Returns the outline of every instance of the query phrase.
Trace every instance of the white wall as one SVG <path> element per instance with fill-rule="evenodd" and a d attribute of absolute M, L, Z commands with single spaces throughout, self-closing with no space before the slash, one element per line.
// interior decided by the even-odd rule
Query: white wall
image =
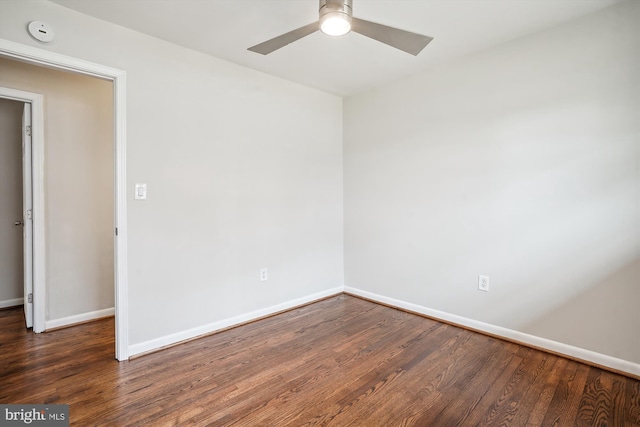
<path fill-rule="evenodd" d="M 640 2 L 631 1 L 569 23 L 480 53 L 345 101 L 345 285 L 384 296 L 572 345 L 640 364 L 640 309 L 640 25 Z M 490 293 L 477 291 L 477 274 L 491 276 Z"/>
<path fill-rule="evenodd" d="M 45 179 L 46 305 L 46 321 L 52 321 L 114 307 L 113 211 L 113 96 L 112 82 L 35 66 L 0 57 L 0 86 L 43 94 L 44 99 Z"/>
<path fill-rule="evenodd" d="M 23 228 L 14 226 L 14 222 L 22 219 L 22 154 L 21 150 L 22 138 L 22 119 L 23 103 L 7 99 L 0 98 L 0 308 L 19 304 L 16 300 L 23 298 L 23 266 L 22 262 L 23 240 Z"/>
<path fill-rule="evenodd" d="M 127 71 L 127 174 L 129 193 L 128 208 L 130 344 L 135 345 L 218 321 L 343 286 L 342 181 L 342 99 L 315 91 L 79 14 L 46 1 L 1 2 L 0 37 L 43 48 L 26 34 L 25 25 L 32 20 L 44 20 L 54 27 L 58 40 L 46 49 Z M 132 190 L 136 182 L 148 183 L 148 201 L 134 201 Z M 269 267 L 269 281 L 258 282 L 259 268 Z"/>

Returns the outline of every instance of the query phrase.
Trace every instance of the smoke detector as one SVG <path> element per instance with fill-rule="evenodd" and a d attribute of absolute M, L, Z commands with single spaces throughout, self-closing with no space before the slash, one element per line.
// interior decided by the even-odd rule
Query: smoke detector
<path fill-rule="evenodd" d="M 55 33 L 50 25 L 44 22 L 40 21 L 32 21 L 28 26 L 28 31 L 32 37 L 40 42 L 45 43 L 49 43 L 53 42 L 55 37 Z"/>

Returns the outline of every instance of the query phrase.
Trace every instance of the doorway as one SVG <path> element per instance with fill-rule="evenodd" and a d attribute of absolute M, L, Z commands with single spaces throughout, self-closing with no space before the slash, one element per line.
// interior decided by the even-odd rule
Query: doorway
<path fill-rule="evenodd" d="M 114 236 L 114 261 L 116 344 L 115 355 L 118 360 L 127 360 L 129 355 L 128 342 L 128 315 L 126 251 L 127 247 L 125 170 L 126 152 L 125 111 L 126 75 L 123 71 L 43 50 L 0 39 L 0 57 L 11 59 L 41 67 L 57 69 L 107 80 L 113 83 L 114 117 L 113 121 L 114 133 L 113 141 L 115 156 L 114 167 L 114 226 L 111 230 Z M 37 224 L 37 214 L 39 208 L 41 213 L 45 202 L 38 199 L 36 186 L 43 187 L 43 168 L 42 157 L 36 158 L 36 137 L 34 137 L 34 205 L 34 256 L 38 253 L 44 254 L 44 240 L 37 237 L 44 237 L 44 223 Z M 44 269 L 37 270 L 38 257 L 34 257 L 34 332 L 39 318 L 44 326 L 44 306 L 38 307 L 43 304 L 46 293 L 44 289 Z M 39 114 L 34 110 L 34 117 Z M 41 143 L 43 136 L 39 134 Z"/>
<path fill-rule="evenodd" d="M 44 145 L 44 213 L 45 235 L 46 329 L 64 327 L 114 314 L 114 274 L 113 119 L 113 84 L 109 81 L 0 58 L 0 84 L 19 90 L 26 90 L 42 94 L 45 102 Z M 42 294 L 36 293 L 35 299 L 42 299 Z M 25 174 L 24 182 L 28 183 L 29 174 Z M 27 219 L 24 230 L 29 232 Z"/>
<path fill-rule="evenodd" d="M 32 297 L 32 249 L 32 222 L 30 217 L 31 201 L 31 140 L 28 134 L 31 118 L 31 104 L 0 97 L 0 169 L 0 226 L 2 230 L 0 242 L 0 308 L 4 308 L 23 305 L 24 309 L 25 324 L 27 328 L 33 327 Z"/>
<path fill-rule="evenodd" d="M 44 240 L 42 206 L 43 208 L 43 183 L 37 166 L 42 159 L 42 98 L 40 94 L 0 87 L 0 98 L 2 109 L 2 155 L 3 183 L 0 194 L 4 198 L 0 215 L 4 237 L 0 249 L 4 256 L 2 280 L 2 287 L 5 297 L 2 302 L 3 307 L 23 305 L 26 326 L 36 332 L 41 332 L 45 330 L 44 299 L 38 299 L 34 302 L 34 283 L 40 283 L 43 276 L 44 264 Z M 38 213 L 37 220 L 33 222 L 33 211 Z"/>

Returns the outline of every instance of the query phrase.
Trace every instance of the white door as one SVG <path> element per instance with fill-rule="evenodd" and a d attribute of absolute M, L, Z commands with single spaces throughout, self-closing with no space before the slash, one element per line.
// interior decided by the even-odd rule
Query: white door
<path fill-rule="evenodd" d="M 31 119 L 31 103 L 25 103 L 23 112 L 22 123 L 22 152 L 23 174 L 23 251 L 24 277 L 24 310 L 26 325 L 29 328 L 33 327 L 33 261 L 32 256 L 33 240 L 32 201 L 33 197 L 32 192 L 32 158 Z"/>

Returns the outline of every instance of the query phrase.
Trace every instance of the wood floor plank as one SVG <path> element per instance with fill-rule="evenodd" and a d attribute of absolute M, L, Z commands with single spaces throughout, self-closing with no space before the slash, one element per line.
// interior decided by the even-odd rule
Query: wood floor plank
<path fill-rule="evenodd" d="M 640 426 L 640 381 L 635 381 L 631 379 L 626 379 L 625 396 L 624 411 L 623 409 L 625 423 L 635 426 Z"/>
<path fill-rule="evenodd" d="M 594 371 L 590 371 L 585 385 L 583 395 L 578 410 L 576 421 L 576 426 L 601 425 L 607 425 L 611 411 L 611 399 L 612 381 L 610 377 L 601 372 Z"/>
<path fill-rule="evenodd" d="M 543 393 L 545 389 L 547 376 L 551 372 L 553 372 L 554 366 L 559 358 L 553 355 L 532 351 L 530 355 L 531 360 L 535 362 L 530 365 L 531 367 L 527 372 L 526 382 L 520 391 L 514 394 L 511 406 L 514 406 L 514 415 L 510 420 L 510 424 L 524 426 L 528 424 L 534 412 L 533 410 L 539 402 L 543 400 Z"/>
<path fill-rule="evenodd" d="M 500 353 L 495 356 L 492 363 L 486 365 L 488 369 L 482 369 L 479 376 L 474 376 L 472 380 L 465 385 L 449 388 L 446 393 L 456 397 L 446 409 L 439 413 L 436 417 L 429 421 L 429 425 L 449 425 L 453 426 L 474 425 L 484 422 L 483 420 L 493 417 L 491 410 L 493 404 L 516 368 L 523 362 L 521 358 L 510 352 Z M 474 380 L 483 378 L 479 381 Z"/>
<path fill-rule="evenodd" d="M 610 411 L 610 420 L 609 425 L 624 425 L 625 423 L 624 403 L 625 399 L 624 389 L 627 379 L 619 375 L 606 372 L 605 374 L 611 377 L 612 379 Z"/>
<path fill-rule="evenodd" d="M 518 356 L 522 361 L 514 371 L 495 402 L 492 409 L 494 424 L 499 425 L 513 425 L 515 419 L 519 412 L 522 413 L 520 404 L 523 397 L 529 390 L 532 385 L 539 376 L 542 369 L 544 369 L 545 355 L 537 351 L 529 349 L 525 351 L 521 351 Z"/>
<path fill-rule="evenodd" d="M 559 384 L 549 406 L 549 409 L 543 421 L 543 425 L 558 426 L 575 425 L 578 414 L 578 408 L 590 368 L 585 365 L 569 363 L 561 376 Z"/>
<path fill-rule="evenodd" d="M 525 408 L 532 408 L 529 412 L 525 423 L 521 424 L 527 427 L 541 426 L 556 390 L 558 386 L 561 373 L 564 372 L 569 361 L 561 357 L 555 357 L 555 362 L 551 368 L 545 372 L 543 380 L 544 384 L 538 396 L 533 395 L 533 402 L 523 404 L 524 410 L 521 412 L 524 413 L 527 409 Z M 515 423 L 520 420 L 514 420 Z"/>
<path fill-rule="evenodd" d="M 114 319 L 106 319 L 38 335 L 25 330 L 20 309 L 0 310 L 0 403 L 69 403 L 71 425 L 154 426 L 192 425 L 197 426 L 471 426 L 476 425 L 529 426 L 618 426 L 640 427 L 640 381 L 384 306 L 347 295 L 342 295 L 121 363 L 114 360 Z"/>

